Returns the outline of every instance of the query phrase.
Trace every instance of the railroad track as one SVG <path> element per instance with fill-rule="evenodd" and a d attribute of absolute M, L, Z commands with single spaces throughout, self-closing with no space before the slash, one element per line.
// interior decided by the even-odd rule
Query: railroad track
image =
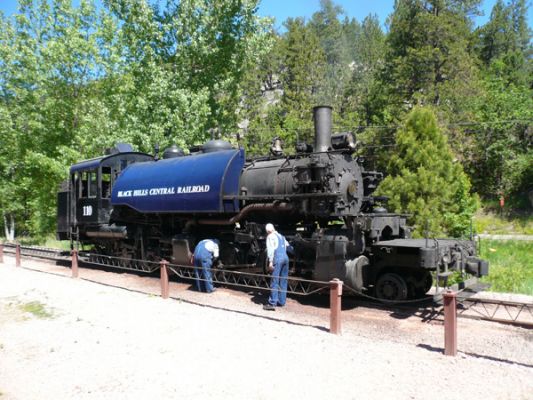
<path fill-rule="evenodd" d="M 44 259 L 48 260 L 57 261 L 62 260 L 67 261 L 71 259 L 70 252 L 57 249 L 38 246 L 21 245 L 20 248 L 21 256 L 32 257 L 40 259 Z M 4 244 L 3 249 L 4 253 L 8 254 L 15 255 L 16 251 L 16 245 L 12 244 Z"/>
<path fill-rule="evenodd" d="M 462 296 L 460 291 L 457 297 L 457 317 L 490 321 L 524 327 L 529 329 L 533 329 L 533 302 L 519 302 L 473 297 L 469 294 Z M 443 314 L 442 306 L 431 297 L 416 302 L 400 304 L 396 303 L 387 304 L 367 296 L 363 298 L 353 300 L 359 305 L 391 310 L 395 313 L 406 315 L 416 315 L 425 320 L 435 319 Z M 161 265 L 156 262 L 118 258 L 80 251 L 80 261 L 86 266 L 97 266 L 143 273 L 155 273 Z M 214 282 L 229 286 L 269 290 L 269 277 L 261 274 L 238 271 L 215 270 L 213 276 Z M 20 246 L 21 256 L 54 261 L 67 261 L 71 260 L 70 252 L 56 249 L 37 246 Z M 322 282 L 300 279 L 289 279 L 288 294 L 308 296 L 326 290 L 326 282 Z M 169 270 L 179 278 L 186 279 L 194 279 L 194 267 L 188 266 L 169 265 Z M 12 244 L 3 244 L 3 253 L 15 256 L 16 246 Z M 348 287 L 345 293 L 351 293 Z"/>
<path fill-rule="evenodd" d="M 466 318 L 486 320 L 519 326 L 531 329 L 533 328 L 533 304 L 501 300 L 489 299 L 468 298 L 458 303 L 458 316 Z"/>

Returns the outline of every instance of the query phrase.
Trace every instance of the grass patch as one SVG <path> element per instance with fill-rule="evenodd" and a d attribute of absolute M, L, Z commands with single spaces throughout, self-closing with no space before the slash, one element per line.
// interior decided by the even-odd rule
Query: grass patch
<path fill-rule="evenodd" d="M 506 241 L 481 240 L 481 257 L 489 261 L 489 275 L 481 280 L 492 284 L 490 291 L 499 292 L 518 293 L 520 294 L 533 295 L 533 242 L 523 241 L 514 241 L 510 240 Z"/>
<path fill-rule="evenodd" d="M 46 238 L 39 238 L 27 236 L 22 236 L 15 239 L 22 245 L 26 245 L 31 246 L 31 245 L 48 247 L 49 248 L 53 248 L 61 250 L 70 250 L 70 241 L 60 241 L 51 236 Z"/>
<path fill-rule="evenodd" d="M 20 304 L 19 307 L 23 312 L 29 313 L 40 319 L 49 319 L 54 317 L 53 313 L 47 310 L 44 304 L 38 301 L 33 301 L 28 303 Z"/>
<path fill-rule="evenodd" d="M 474 216 L 474 225 L 476 233 L 497 234 L 518 234 L 533 235 L 533 216 L 528 214 L 511 216 L 500 216 L 496 214 L 479 212 Z"/>
<path fill-rule="evenodd" d="M 40 244 L 45 247 L 52 248 L 54 248 L 62 250 L 70 250 L 70 241 L 61 241 L 57 240 L 54 238 L 47 238 L 43 244 Z"/>

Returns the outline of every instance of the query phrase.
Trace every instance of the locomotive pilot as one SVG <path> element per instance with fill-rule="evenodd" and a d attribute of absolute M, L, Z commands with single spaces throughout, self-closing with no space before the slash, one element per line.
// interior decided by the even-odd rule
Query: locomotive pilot
<path fill-rule="evenodd" d="M 213 262 L 217 260 L 219 256 L 219 245 L 218 240 L 204 239 L 197 244 L 194 254 L 195 275 L 196 279 L 196 286 L 199 291 L 210 293 L 214 291 L 215 289 L 213 285 L 211 270 Z"/>
<path fill-rule="evenodd" d="M 265 228 L 267 233 L 266 246 L 267 244 L 267 253 L 269 270 L 272 274 L 270 283 L 271 291 L 268 301 L 269 302 L 262 307 L 266 310 L 274 311 L 276 306 L 282 307 L 285 305 L 288 280 L 289 261 L 287 251 L 292 251 L 292 248 L 287 241 L 284 236 L 277 232 L 272 224 L 268 223 Z"/>

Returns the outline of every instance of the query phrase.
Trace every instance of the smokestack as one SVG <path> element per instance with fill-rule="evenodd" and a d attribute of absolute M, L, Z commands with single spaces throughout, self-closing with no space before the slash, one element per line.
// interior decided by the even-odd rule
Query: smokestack
<path fill-rule="evenodd" d="M 315 152 L 324 152 L 328 151 L 331 147 L 332 121 L 332 107 L 328 106 L 318 106 L 313 108 L 313 115 L 315 130 Z"/>

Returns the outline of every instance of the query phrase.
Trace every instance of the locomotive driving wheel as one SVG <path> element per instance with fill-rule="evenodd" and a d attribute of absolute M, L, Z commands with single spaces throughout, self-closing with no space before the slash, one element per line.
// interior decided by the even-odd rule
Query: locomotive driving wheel
<path fill-rule="evenodd" d="M 407 284 L 403 277 L 397 274 L 393 273 L 386 273 L 381 275 L 377 281 L 375 287 L 375 294 L 377 298 L 386 300 L 395 301 L 401 301 L 406 299 L 408 294 L 408 289 Z"/>

